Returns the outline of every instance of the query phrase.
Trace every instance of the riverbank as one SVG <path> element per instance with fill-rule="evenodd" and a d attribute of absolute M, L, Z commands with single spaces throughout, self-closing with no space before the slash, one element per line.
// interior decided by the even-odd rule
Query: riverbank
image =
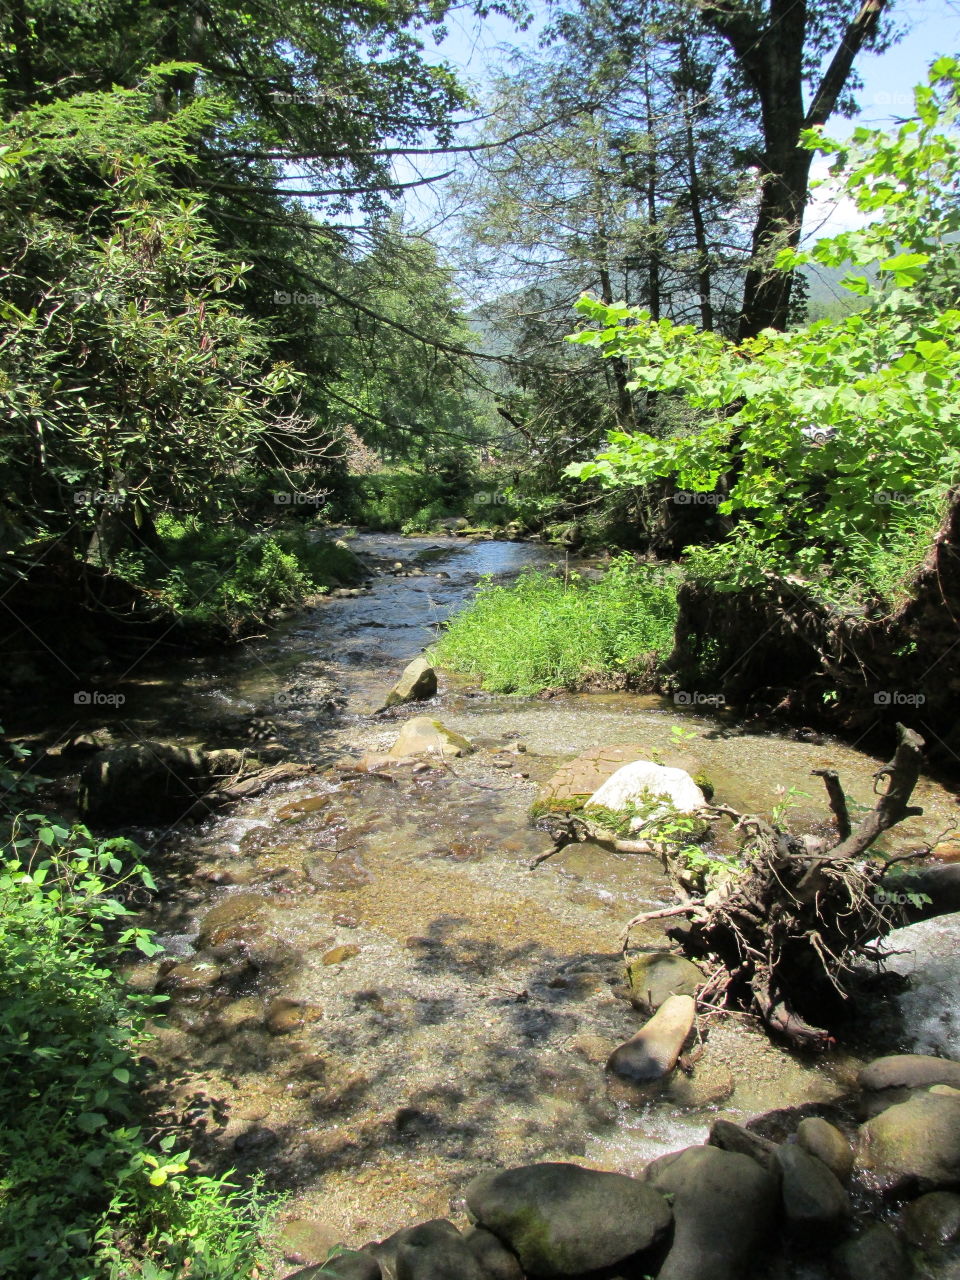
<path fill-rule="evenodd" d="M 826 815 L 810 769 L 836 767 L 855 804 L 869 805 L 876 759 L 831 740 L 804 743 L 776 733 L 752 734 L 658 696 L 560 694 L 547 700 L 485 694 L 463 678 L 445 677 L 435 702 L 371 716 L 405 663 L 434 639 L 440 620 L 470 597 L 482 577 L 549 563 L 549 551 L 531 544 L 394 539 L 361 538 L 360 550 L 388 567 L 370 594 L 325 600 L 269 637 L 224 655 L 197 655 L 130 674 L 114 733 L 221 746 L 224 723 L 264 720 L 283 749 L 311 766 L 311 774 L 193 826 L 139 830 L 159 885 L 143 918 L 158 929 L 168 957 L 129 970 L 138 988 L 162 988 L 172 1001 L 153 1055 L 161 1072 L 154 1095 L 159 1112 L 186 1129 L 208 1168 L 238 1166 L 244 1179 L 261 1170 L 293 1197 L 283 1212 L 281 1252 L 305 1257 L 302 1241 L 359 1244 L 424 1217 L 458 1215 L 463 1187 L 480 1169 L 554 1158 L 635 1173 L 651 1157 L 703 1140 L 714 1118 L 742 1121 L 785 1105 L 828 1104 L 843 1096 L 867 1055 L 910 1046 L 920 1024 L 956 1016 L 943 979 L 911 1008 L 909 1025 L 889 997 L 877 1002 L 838 1053 L 811 1060 L 788 1056 L 743 1018 L 705 1019 L 705 1053 L 677 1089 L 641 1099 L 621 1094 L 603 1070 L 607 1054 L 641 1025 L 625 985 L 616 939 L 626 919 L 672 892 L 654 862 L 584 844 L 568 849 L 533 872 L 529 864 L 551 844 L 528 820 L 539 786 L 563 763 L 595 744 L 633 744 L 640 755 L 669 757 L 710 775 L 718 800 L 749 813 L 787 802 L 794 830 L 814 830 Z M 410 717 L 427 710 L 478 748 L 447 767 L 369 774 L 356 769 L 364 755 L 383 753 Z M 955 820 L 954 798 L 927 778 L 916 793 L 926 813 L 898 828 L 892 850 L 934 838 Z M 47 730 L 70 727 L 72 708 L 48 707 Z M 651 925 L 637 943 L 662 946 L 662 933 Z"/>

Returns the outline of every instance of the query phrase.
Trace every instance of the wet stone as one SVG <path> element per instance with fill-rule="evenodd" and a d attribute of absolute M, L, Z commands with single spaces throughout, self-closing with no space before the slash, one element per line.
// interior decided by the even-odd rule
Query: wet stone
<path fill-rule="evenodd" d="M 911 1243 L 925 1250 L 932 1250 L 960 1241 L 960 1195 L 946 1191 L 938 1191 L 925 1194 L 905 1207 L 902 1218 L 904 1234 Z"/>
<path fill-rule="evenodd" d="M 837 1230 L 850 1214 L 850 1200 L 839 1181 L 826 1165 L 797 1144 L 786 1144 L 778 1148 L 776 1156 L 782 1175 L 781 1190 L 784 1213 L 788 1223 L 795 1232 L 831 1232 Z"/>
<path fill-rule="evenodd" d="M 710 1258 L 709 1280 L 742 1280 L 758 1247 L 772 1226 L 778 1201 L 778 1179 L 747 1156 L 708 1146 L 688 1148 L 656 1159 L 646 1168 L 644 1177 L 662 1194 L 671 1196 L 675 1226 L 671 1250 L 658 1274 L 658 1280 L 705 1280 L 704 1259 Z"/>
<path fill-rule="evenodd" d="M 874 1223 L 853 1240 L 838 1247 L 831 1256 L 832 1269 L 838 1280 L 906 1280 L 914 1273 L 902 1243 L 892 1229 L 884 1223 Z"/>
<path fill-rule="evenodd" d="M 524 1280 L 523 1273 L 518 1259 L 494 1234 L 483 1228 L 475 1227 L 469 1229 L 464 1235 L 464 1242 L 479 1263 L 486 1280 Z"/>
<path fill-rule="evenodd" d="M 859 1075 L 860 1088 L 871 1091 L 892 1088 L 920 1088 L 938 1084 L 960 1087 L 960 1062 L 928 1055 L 903 1054 L 886 1056 L 875 1060 L 862 1069 Z"/>
<path fill-rule="evenodd" d="M 629 958 L 626 967 L 632 1002 L 638 1007 L 655 1011 L 672 995 L 694 996 L 698 987 L 704 982 L 704 975 L 697 966 L 685 958 L 666 951 L 650 951 Z"/>
<path fill-rule="evenodd" d="M 799 1145 L 822 1161 L 842 1183 L 848 1178 L 853 1168 L 853 1152 L 849 1143 L 843 1134 L 836 1127 L 820 1117 L 805 1117 L 797 1128 L 796 1137 Z"/>
<path fill-rule="evenodd" d="M 692 1029 L 695 1018 L 695 1003 L 691 996 L 673 995 L 668 998 L 656 1013 L 635 1036 L 615 1049 L 607 1063 L 607 1069 L 634 1083 L 643 1083 L 659 1079 L 673 1070 L 685 1042 Z"/>
<path fill-rule="evenodd" d="M 361 949 L 357 944 L 345 944 L 336 947 L 324 954 L 322 958 L 322 963 L 326 966 L 331 966 L 341 964 L 359 954 Z"/>
<path fill-rule="evenodd" d="M 882 1191 L 893 1193 L 907 1191 L 911 1189 L 932 1190 L 960 1183 L 960 1098 L 921 1094 L 908 1101 L 891 1107 L 861 1126 L 856 1155 L 856 1169 Z"/>

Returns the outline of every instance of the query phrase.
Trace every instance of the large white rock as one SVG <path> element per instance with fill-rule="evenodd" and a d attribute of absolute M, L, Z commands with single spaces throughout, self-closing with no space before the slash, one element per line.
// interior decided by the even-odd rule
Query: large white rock
<path fill-rule="evenodd" d="M 585 807 L 600 806 L 613 811 L 621 811 L 631 802 L 640 801 L 647 797 L 660 797 L 664 803 L 645 819 L 638 819 L 634 826 L 637 830 L 652 818 L 672 812 L 692 813 L 708 805 L 705 796 L 692 777 L 682 769 L 663 766 L 647 761 L 639 760 L 625 765 L 618 770 L 592 794 Z"/>

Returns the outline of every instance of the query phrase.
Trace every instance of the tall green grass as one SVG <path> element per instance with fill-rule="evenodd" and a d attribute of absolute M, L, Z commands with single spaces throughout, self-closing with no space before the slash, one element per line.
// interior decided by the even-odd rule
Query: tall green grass
<path fill-rule="evenodd" d="M 607 676 L 637 667 L 643 655 L 655 650 L 664 655 L 672 646 L 677 613 L 675 574 L 670 570 L 635 564 L 628 555 L 616 560 L 602 580 L 592 583 L 573 575 L 569 582 L 542 572 L 526 571 L 512 587 L 483 584 L 474 602 L 450 620 L 434 651 L 437 660 L 446 667 L 481 677 L 484 689 L 528 695 L 546 687 L 574 687 L 592 677 Z"/>

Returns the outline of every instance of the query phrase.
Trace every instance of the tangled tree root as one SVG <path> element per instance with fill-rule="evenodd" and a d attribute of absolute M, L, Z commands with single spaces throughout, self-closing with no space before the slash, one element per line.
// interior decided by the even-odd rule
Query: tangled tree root
<path fill-rule="evenodd" d="M 755 1012 L 768 1029 L 797 1047 L 823 1049 L 833 1042 L 830 1033 L 816 1022 L 848 1001 L 850 981 L 864 959 L 878 959 L 876 942 L 904 923 L 904 915 L 882 884 L 889 864 L 862 859 L 862 855 L 884 831 L 922 810 L 909 804 L 920 770 L 923 740 L 913 731 L 898 724 L 899 741 L 893 759 L 875 775 L 876 805 L 852 831 L 838 776 L 821 770 L 841 839 L 832 849 L 816 837 L 798 837 L 756 816 L 742 816 L 729 809 L 717 811 L 735 819 L 735 829 L 743 835 L 741 872 L 697 897 L 682 889 L 683 902 L 674 907 L 637 916 L 628 925 L 622 942 L 626 946 L 631 928 L 654 919 L 683 914 L 688 922 L 666 932 L 690 958 L 709 962 L 711 975 L 700 994 L 706 1004 Z"/>

